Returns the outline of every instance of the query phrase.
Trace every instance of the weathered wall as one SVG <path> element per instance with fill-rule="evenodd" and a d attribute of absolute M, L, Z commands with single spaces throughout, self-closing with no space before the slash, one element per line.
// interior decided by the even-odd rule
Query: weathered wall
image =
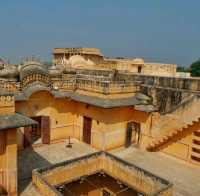
<path fill-rule="evenodd" d="M 143 73 L 149 75 L 166 76 L 176 76 L 176 65 L 172 64 L 168 64 L 154 63 L 146 63 L 145 62 L 144 67 Z"/>
<path fill-rule="evenodd" d="M 107 155 L 103 155 L 95 156 L 96 155 L 82 159 L 81 157 L 79 160 L 73 161 L 69 163 L 62 163 L 57 166 L 55 165 L 50 169 L 41 173 L 34 172 L 33 177 L 33 182 L 39 189 L 45 195 L 50 192 L 48 191 L 53 188 L 53 186 L 59 185 L 64 183 L 68 183 L 72 181 L 80 179 L 83 176 L 87 176 L 103 171 L 107 174 L 114 178 L 119 180 L 125 183 L 129 186 L 148 195 L 154 194 L 165 187 L 167 188 L 161 193 L 164 195 L 172 195 L 172 187 L 170 186 L 168 187 L 169 182 L 161 180 L 162 179 L 156 178 L 151 174 L 148 173 L 139 168 L 132 165 L 127 165 L 127 162 L 121 161 L 116 158 L 111 157 Z M 41 176 L 50 186 L 49 188 L 43 186 L 40 180 Z M 78 189 L 78 184 L 77 187 Z"/>
<path fill-rule="evenodd" d="M 186 99 L 190 98 L 191 94 L 192 93 L 177 90 L 171 89 L 160 88 L 152 87 L 141 87 L 140 89 L 142 93 L 143 93 L 151 97 L 152 97 L 153 103 L 157 108 L 160 113 L 165 113 L 170 112 L 180 104 L 186 100 Z"/>
<path fill-rule="evenodd" d="M 0 144 L 1 142 L 0 149 L 0 190 L 1 188 L 1 187 L 10 195 L 12 196 L 17 195 L 17 153 L 16 134 L 16 129 L 9 129 L 7 130 L 1 131 L 0 136 Z"/>
<path fill-rule="evenodd" d="M 7 95 L 3 95 L 1 96 L 0 97 L 0 115 L 5 115 L 14 113 L 15 110 L 14 105 L 15 104 L 14 100 L 14 96 Z"/>
<path fill-rule="evenodd" d="M 111 109 L 104 109 L 91 106 L 88 108 L 86 108 L 85 104 L 77 104 L 78 106 L 76 111 L 77 115 L 76 123 L 80 129 L 79 128 L 81 135 L 82 133 L 82 129 L 83 121 L 82 123 L 83 116 L 90 117 L 93 119 L 92 126 L 92 141 L 91 145 L 97 148 L 104 150 L 106 150 L 118 147 L 124 145 L 125 141 L 126 131 L 127 122 L 132 121 L 137 122 L 142 124 L 142 129 L 145 124 L 145 123 L 148 118 L 148 114 L 134 110 L 134 108 L 132 107 L 115 108 Z M 114 140 L 112 139 L 115 138 Z"/>
<path fill-rule="evenodd" d="M 145 85 L 159 87 L 172 88 L 176 90 L 200 91 L 200 79 L 198 78 L 183 78 L 167 76 L 146 75 L 142 74 L 128 74 L 120 73 L 116 75 L 116 80 L 130 81 L 139 81 L 141 85 Z"/>
<path fill-rule="evenodd" d="M 73 102 L 64 100 L 62 99 L 54 99 L 52 95 L 47 92 L 43 91 L 33 94 L 27 102 L 16 102 L 16 111 L 30 117 L 39 116 L 50 116 L 51 136 L 51 140 L 62 139 L 66 138 L 73 135 L 74 115 L 74 107 Z"/>
<path fill-rule="evenodd" d="M 200 129 L 200 124 L 195 125 L 195 129 L 191 125 L 196 122 L 198 122 L 200 117 L 198 109 L 199 107 L 200 101 L 198 96 L 192 96 L 181 105 L 180 105 L 174 110 L 170 114 L 160 115 L 155 113 L 151 115 L 151 122 L 149 128 L 147 132 L 143 132 L 141 147 L 145 149 L 153 140 L 157 141 L 164 136 L 166 136 L 176 131 L 176 130 L 180 130 L 184 127 L 188 127 L 188 134 L 182 133 L 179 134 L 180 139 L 173 143 L 167 146 L 162 150 L 163 152 L 181 159 L 190 162 L 194 163 L 199 165 L 200 163 L 198 160 L 194 161 L 191 156 L 199 157 L 200 157 L 199 148 L 200 150 L 200 145 L 194 144 L 193 140 L 199 140 L 199 137 L 194 135 L 193 130 L 195 130 L 197 135 Z M 175 135 L 173 139 L 176 137 Z"/>
<path fill-rule="evenodd" d="M 42 91 L 32 95 L 27 102 L 16 102 L 16 111 L 30 117 L 43 115 L 50 116 L 51 126 L 51 140 L 67 139 L 70 136 L 82 140 L 83 134 L 83 118 L 84 116 L 92 118 L 91 145 L 99 149 L 109 149 L 120 146 L 124 145 L 125 140 L 126 126 L 127 122 L 130 121 L 138 122 L 144 124 L 149 116 L 145 113 L 134 110 L 134 107 L 126 107 L 109 109 L 105 109 L 92 106 L 88 106 L 85 104 L 72 101 L 65 99 L 55 99 L 47 92 Z M 22 138 L 20 138 L 24 135 L 18 132 L 19 142 L 18 146 L 21 147 L 22 145 Z"/>

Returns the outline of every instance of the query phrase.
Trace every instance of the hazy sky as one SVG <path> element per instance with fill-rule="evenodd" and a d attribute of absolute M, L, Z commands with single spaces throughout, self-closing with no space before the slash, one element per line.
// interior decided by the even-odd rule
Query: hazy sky
<path fill-rule="evenodd" d="M 105 56 L 143 57 L 147 61 L 173 63 L 186 66 L 200 57 L 200 0 L 0 0 L 0 56 L 4 58 L 8 58 L 13 62 L 17 62 L 23 57 L 35 55 L 44 60 L 52 59 L 51 52 L 54 47 L 95 47 L 100 48 Z"/>

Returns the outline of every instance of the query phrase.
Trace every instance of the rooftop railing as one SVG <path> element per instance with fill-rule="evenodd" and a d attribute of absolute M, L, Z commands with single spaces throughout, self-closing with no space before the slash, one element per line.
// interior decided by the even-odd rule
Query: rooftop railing
<path fill-rule="evenodd" d="M 79 79 L 81 78 L 74 80 L 63 80 L 61 83 L 58 79 L 58 81 L 54 81 L 54 86 L 56 85 L 57 87 L 55 88 L 62 90 L 62 91 L 69 90 L 81 90 L 99 93 L 105 94 L 124 93 L 133 93 L 137 91 L 139 91 L 139 84 L 135 82 L 128 82 L 120 81 L 116 82 L 107 80 L 107 81 L 100 80 L 84 79 Z"/>

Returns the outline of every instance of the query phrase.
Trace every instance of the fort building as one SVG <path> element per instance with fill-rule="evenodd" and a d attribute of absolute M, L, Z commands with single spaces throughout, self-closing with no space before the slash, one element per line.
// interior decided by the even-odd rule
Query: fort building
<path fill-rule="evenodd" d="M 124 161 L 117 160 L 105 152 L 121 147 L 128 148 L 132 146 L 150 152 L 158 151 L 174 157 L 192 165 L 200 167 L 200 114 L 198 108 L 200 104 L 199 96 L 200 82 L 199 78 L 185 77 L 176 77 L 176 65 L 168 64 L 145 63 L 143 59 L 124 59 L 120 58 L 114 59 L 104 58 L 99 49 L 81 48 L 55 48 L 53 52 L 53 64 L 49 66 L 33 58 L 28 59 L 19 65 L 5 65 L 0 67 L 0 87 L 2 94 L 0 98 L 0 160 L 6 160 L 0 162 L 0 184 L 3 190 L 9 194 L 16 195 L 17 163 L 17 151 L 24 151 L 28 148 L 52 144 L 74 138 L 87 144 L 93 148 L 103 152 L 91 156 L 91 160 L 101 159 L 93 172 L 85 173 L 72 177 L 72 181 L 66 176 L 56 182 L 46 179 L 40 184 L 43 175 L 51 177 L 58 166 L 37 171 L 33 177 L 33 181 L 45 195 L 54 190 L 52 194 L 57 193 L 60 185 L 64 183 L 68 184 L 75 180 L 80 181 L 83 176 L 99 175 L 103 171 L 107 177 L 117 179 L 132 190 L 136 189 L 140 193 L 146 194 L 149 186 L 137 189 L 137 185 L 130 184 L 131 180 L 126 182 L 124 176 L 115 176 L 110 169 L 106 167 L 107 161 L 113 161 L 113 168 Z M 158 179 L 155 186 L 151 183 L 151 190 L 156 192 L 171 183 L 159 177 L 149 175 L 154 179 Z M 134 167 L 125 162 L 121 167 Z M 88 158 L 84 157 L 81 161 L 88 163 Z M 170 185 L 170 191 L 162 195 L 172 195 Z M 68 163 L 64 163 L 64 167 L 68 168 Z"/>
<path fill-rule="evenodd" d="M 63 66 L 71 65 L 72 67 L 77 66 L 82 66 L 82 68 L 87 69 L 117 70 L 126 72 L 127 71 L 133 73 L 140 73 L 148 75 L 172 76 L 176 76 L 176 65 L 174 64 L 153 63 L 143 62 L 145 61 L 141 58 L 136 58 L 130 59 L 121 57 L 113 58 L 107 58 L 102 55 L 99 49 L 93 48 L 55 48 L 53 51 L 53 62 L 56 64 L 65 65 Z"/>

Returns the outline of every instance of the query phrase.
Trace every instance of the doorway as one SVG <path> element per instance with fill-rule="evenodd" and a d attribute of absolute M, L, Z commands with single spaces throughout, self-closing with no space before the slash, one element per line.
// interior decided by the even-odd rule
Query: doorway
<path fill-rule="evenodd" d="M 91 144 L 91 134 L 92 120 L 91 118 L 87 117 L 84 116 L 83 119 L 83 141 L 88 144 Z"/>
<path fill-rule="evenodd" d="M 140 141 L 140 134 L 141 136 L 140 129 L 140 124 L 135 122 L 128 122 L 127 124 L 126 133 L 125 146 L 126 148 L 130 147 L 132 143 L 135 144 L 137 144 L 138 145 Z"/>
<path fill-rule="evenodd" d="M 50 120 L 49 116 L 38 116 L 34 117 L 30 117 L 34 120 L 38 122 L 38 124 L 36 125 L 29 126 L 24 128 L 24 148 L 27 147 L 31 146 L 31 145 L 43 143 L 44 144 L 49 144 L 50 142 Z"/>
<path fill-rule="evenodd" d="M 138 66 L 138 73 L 141 73 L 142 71 L 142 67 L 140 66 Z"/>

